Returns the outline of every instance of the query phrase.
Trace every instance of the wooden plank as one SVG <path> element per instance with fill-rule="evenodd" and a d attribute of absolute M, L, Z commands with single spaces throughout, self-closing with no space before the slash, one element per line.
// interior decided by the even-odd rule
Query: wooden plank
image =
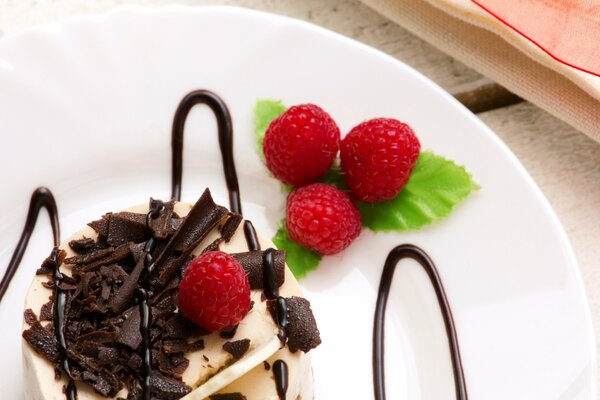
<path fill-rule="evenodd" d="M 486 78 L 483 78 L 476 81 L 467 83 L 459 86 L 450 91 L 452 95 L 470 110 L 475 113 L 479 113 L 508 106 L 519 103 L 524 101 L 521 97 L 517 96 L 500 85 Z"/>

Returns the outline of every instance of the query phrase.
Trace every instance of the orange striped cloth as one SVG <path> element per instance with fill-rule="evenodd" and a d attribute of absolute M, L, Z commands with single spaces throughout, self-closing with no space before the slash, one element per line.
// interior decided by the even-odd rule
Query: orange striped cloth
<path fill-rule="evenodd" d="M 600 0 L 361 0 L 414 33 L 519 95 L 564 120 L 596 140 L 600 142 Z"/>

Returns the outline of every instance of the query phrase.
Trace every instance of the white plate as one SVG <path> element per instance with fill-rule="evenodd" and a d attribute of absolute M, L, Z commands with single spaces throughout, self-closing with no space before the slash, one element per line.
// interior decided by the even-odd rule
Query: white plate
<path fill-rule="evenodd" d="M 100 17 L 75 19 L 26 32 L 0 41 L 0 119 L 3 144 L 0 148 L 0 210 L 0 265 L 6 265 L 21 229 L 30 192 L 38 185 L 46 184 L 56 193 L 65 237 L 104 212 L 145 201 L 149 195 L 167 198 L 170 184 L 169 134 L 173 113 L 181 97 L 193 88 L 208 88 L 220 94 L 230 106 L 236 131 L 235 148 L 245 212 L 260 230 L 272 235 L 283 212 L 284 197 L 277 182 L 268 176 L 255 151 L 252 108 L 257 97 L 280 98 L 288 105 L 315 101 L 333 115 L 344 132 L 362 120 L 377 116 L 395 117 L 411 124 L 425 147 L 466 165 L 482 188 L 442 222 L 409 234 L 375 234 L 365 230 L 355 244 L 340 256 L 330 257 L 303 282 L 322 331 L 323 345 L 313 352 L 316 392 L 319 399 L 372 399 L 371 332 L 376 288 L 386 254 L 394 245 L 409 241 L 424 247 L 438 264 L 454 311 L 471 399 L 593 399 L 595 370 L 593 333 L 579 271 L 565 234 L 549 205 L 519 162 L 492 132 L 440 88 L 410 68 L 371 48 L 317 27 L 291 19 L 235 8 L 167 8 L 154 10 L 126 7 Z M 438 399 L 454 397 L 445 336 L 437 305 L 423 273 L 408 264 L 397 274 L 388 314 L 387 353 L 389 399 Z M 18 400 L 22 394 L 20 340 L 23 297 L 33 273 L 50 248 L 48 222 L 41 220 L 30 248 L 0 309 L 2 356 L 0 397 Z M 193 110 L 187 129 L 183 200 L 194 200 L 205 186 L 210 186 L 220 202 L 227 204 L 213 119 L 206 108 Z"/>

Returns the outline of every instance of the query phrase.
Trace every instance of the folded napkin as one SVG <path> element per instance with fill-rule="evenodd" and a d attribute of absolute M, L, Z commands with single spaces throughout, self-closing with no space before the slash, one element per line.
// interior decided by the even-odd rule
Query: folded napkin
<path fill-rule="evenodd" d="M 427 41 L 519 95 L 565 121 L 600 142 L 600 0 L 361 0 Z"/>

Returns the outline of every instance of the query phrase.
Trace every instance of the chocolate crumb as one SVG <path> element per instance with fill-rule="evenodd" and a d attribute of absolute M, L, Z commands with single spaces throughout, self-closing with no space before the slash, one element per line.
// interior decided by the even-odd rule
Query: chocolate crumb
<path fill-rule="evenodd" d="M 203 355 L 203 359 L 207 362 L 209 362 L 210 361 L 208 357 L 205 355 Z"/>
<path fill-rule="evenodd" d="M 263 361 L 263 365 L 265 370 L 268 371 L 272 368 L 271 367 L 268 361 L 264 360 L 266 361 Z"/>
<path fill-rule="evenodd" d="M 250 344 L 250 339 L 243 339 L 237 341 L 227 342 L 223 345 L 223 349 L 232 355 L 236 361 L 239 359 L 248 351 Z"/>

